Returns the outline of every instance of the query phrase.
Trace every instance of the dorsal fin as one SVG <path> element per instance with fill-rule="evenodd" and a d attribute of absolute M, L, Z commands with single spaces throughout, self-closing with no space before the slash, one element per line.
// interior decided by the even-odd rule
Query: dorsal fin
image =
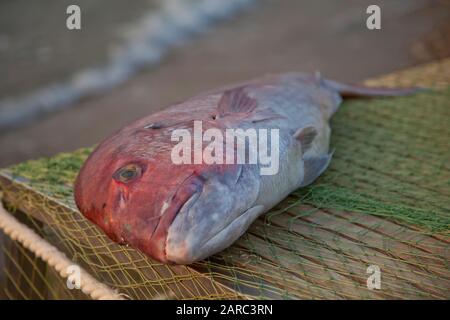
<path fill-rule="evenodd" d="M 294 137 L 301 143 L 302 149 L 302 153 L 304 153 L 311 147 L 314 140 L 317 135 L 317 130 L 312 126 L 308 126 L 303 128 L 299 129 L 294 133 Z"/>
<path fill-rule="evenodd" d="M 222 96 L 218 104 L 219 116 L 223 116 L 228 114 L 237 113 L 249 113 L 253 111 L 257 107 L 257 103 L 256 99 L 249 97 L 247 93 L 245 92 L 243 87 L 227 90 Z"/>

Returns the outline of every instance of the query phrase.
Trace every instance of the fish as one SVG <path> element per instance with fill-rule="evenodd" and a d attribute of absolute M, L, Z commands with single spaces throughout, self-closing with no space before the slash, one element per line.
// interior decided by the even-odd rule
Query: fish
<path fill-rule="evenodd" d="M 333 153 L 330 149 L 330 119 L 342 103 L 343 98 L 404 96 L 418 92 L 421 88 L 398 88 L 368 87 L 347 84 L 323 78 L 319 73 L 290 72 L 269 75 L 206 92 L 174 104 L 163 110 L 140 119 L 122 128 L 99 144 L 85 161 L 76 179 L 74 189 L 75 202 L 80 212 L 101 229 L 115 242 L 133 247 L 153 259 L 166 264 L 190 264 L 209 257 L 229 247 L 246 232 L 253 221 L 276 205 L 294 191 L 313 183 L 329 166 Z M 201 133 L 213 129 L 220 133 L 233 129 L 276 130 L 278 139 L 266 144 L 278 147 L 278 170 L 272 174 L 262 174 L 263 163 L 257 158 L 256 162 L 235 161 L 234 157 L 228 162 L 214 162 L 174 163 L 173 151 L 180 139 L 173 141 L 177 132 L 192 133 L 198 123 L 202 124 Z M 245 148 L 250 142 L 243 143 L 245 159 L 258 152 L 258 148 Z M 237 147 L 231 145 L 230 151 L 237 151 Z M 187 148 L 186 154 L 196 152 Z M 202 140 L 201 147 L 209 144 Z"/>

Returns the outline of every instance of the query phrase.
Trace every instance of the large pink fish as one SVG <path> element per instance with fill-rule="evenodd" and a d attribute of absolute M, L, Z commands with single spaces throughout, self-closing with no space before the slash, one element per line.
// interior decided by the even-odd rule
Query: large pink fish
<path fill-rule="evenodd" d="M 410 94 L 417 89 L 370 88 L 347 85 L 324 79 L 319 76 L 299 73 L 272 75 L 194 97 L 130 124 L 102 142 L 88 158 L 78 176 L 75 187 L 75 198 L 77 206 L 84 215 L 104 230 L 111 239 L 122 244 L 129 244 L 161 262 L 187 264 L 207 257 L 228 247 L 242 235 L 256 218 L 273 207 L 291 192 L 312 183 L 327 167 L 331 159 L 329 148 L 330 129 L 328 121 L 341 103 L 341 96 L 392 96 Z M 279 144 L 279 162 L 277 174 L 261 175 L 262 163 L 208 164 L 175 164 L 171 153 L 177 142 L 172 141 L 172 135 L 175 129 L 185 129 L 189 132 L 193 131 L 194 121 L 201 121 L 203 132 L 214 127 L 223 132 L 228 128 L 279 129 L 279 140 L 270 142 Z M 246 155 L 259 150 L 249 148 Z"/>

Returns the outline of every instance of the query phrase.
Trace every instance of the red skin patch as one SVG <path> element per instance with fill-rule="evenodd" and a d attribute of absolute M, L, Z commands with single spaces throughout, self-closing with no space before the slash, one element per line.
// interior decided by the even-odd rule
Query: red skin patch
<path fill-rule="evenodd" d="M 165 247 L 168 230 L 173 221 L 183 205 L 194 194 L 201 191 L 204 179 L 212 174 L 221 176 L 225 176 L 236 171 L 237 165 L 174 165 L 170 158 L 170 152 L 157 152 L 146 158 L 144 145 L 150 149 L 148 142 L 141 139 L 148 139 L 154 130 L 142 131 L 141 124 L 137 123 L 131 127 L 127 127 L 98 146 L 88 159 L 78 175 L 75 185 L 75 201 L 80 211 L 91 221 L 100 227 L 112 240 L 121 244 L 128 244 L 157 260 L 167 263 Z M 135 180 L 125 183 L 118 181 L 114 178 L 116 171 L 131 163 L 142 168 L 142 174 Z"/>

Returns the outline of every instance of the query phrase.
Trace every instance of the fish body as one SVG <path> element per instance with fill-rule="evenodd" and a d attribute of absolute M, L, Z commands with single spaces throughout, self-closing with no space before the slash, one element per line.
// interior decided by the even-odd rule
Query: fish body
<path fill-rule="evenodd" d="M 75 198 L 77 206 L 84 215 L 104 230 L 111 239 L 122 244 L 129 244 L 155 259 L 167 263 L 187 264 L 203 259 L 228 247 L 242 235 L 256 218 L 273 207 L 294 190 L 311 184 L 329 166 L 332 156 L 329 150 L 330 132 L 329 120 L 341 104 L 342 96 L 393 96 L 413 93 L 416 89 L 397 89 L 369 88 L 347 85 L 324 79 L 319 76 L 300 73 L 287 73 L 268 76 L 196 96 L 128 125 L 105 140 L 94 150 L 80 171 L 75 184 Z M 268 141 L 269 149 L 276 142 L 278 149 L 277 170 L 275 174 L 261 175 L 264 165 L 260 160 L 253 163 L 190 163 L 176 164 L 173 160 L 174 141 L 173 136 L 177 129 L 192 133 L 196 123 L 202 123 L 202 132 L 213 128 L 226 136 L 226 130 L 232 128 L 277 131 L 277 141 Z M 259 151 L 251 148 L 246 150 L 246 156 Z M 208 143 L 201 140 L 202 148 Z"/>

